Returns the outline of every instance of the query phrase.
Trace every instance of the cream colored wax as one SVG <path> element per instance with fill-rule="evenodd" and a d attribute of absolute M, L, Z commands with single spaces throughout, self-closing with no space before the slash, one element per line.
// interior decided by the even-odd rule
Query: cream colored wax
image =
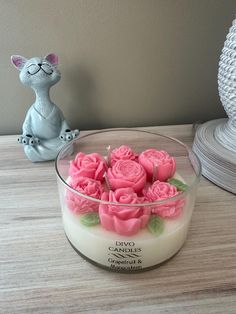
<path fill-rule="evenodd" d="M 185 205 L 181 214 L 178 218 L 168 219 L 164 219 L 165 223 L 164 231 L 160 235 L 156 236 L 150 233 L 147 228 L 140 230 L 136 235 L 127 237 L 119 235 L 114 232 L 107 231 L 100 225 L 89 227 L 82 225 L 80 221 L 80 215 L 72 213 L 64 204 L 63 213 L 63 221 L 65 233 L 72 244 L 78 251 L 91 260 L 101 265 L 114 270 L 123 271 L 134 271 L 154 266 L 168 259 L 176 253 L 182 246 L 186 238 L 193 207 L 193 203 L 188 195 Z"/>

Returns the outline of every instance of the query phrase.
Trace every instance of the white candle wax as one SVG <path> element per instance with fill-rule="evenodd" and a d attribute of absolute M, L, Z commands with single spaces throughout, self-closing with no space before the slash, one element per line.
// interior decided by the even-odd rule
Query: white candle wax
<path fill-rule="evenodd" d="M 164 231 L 160 235 L 156 236 L 150 233 L 147 228 L 141 230 L 133 236 L 122 236 L 106 230 L 100 225 L 89 227 L 83 225 L 80 221 L 80 215 L 72 213 L 65 205 L 62 211 L 64 228 L 66 234 L 69 240 L 78 251 L 91 260 L 101 265 L 117 271 L 133 271 L 140 270 L 157 265 L 168 259 L 178 252 L 182 246 L 186 238 L 190 220 L 194 204 L 190 197 L 187 195 L 185 205 L 182 212 L 179 217 L 170 219 L 165 219 Z"/>

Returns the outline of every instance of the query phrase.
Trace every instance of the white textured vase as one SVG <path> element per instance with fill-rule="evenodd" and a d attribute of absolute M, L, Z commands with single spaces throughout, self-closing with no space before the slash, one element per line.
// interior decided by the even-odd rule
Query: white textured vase
<path fill-rule="evenodd" d="M 228 116 L 228 119 L 220 119 L 208 121 L 197 128 L 193 145 L 193 150 L 198 156 L 202 164 L 202 174 L 207 178 L 219 186 L 231 192 L 236 194 L 236 18 L 233 22 L 225 41 L 220 58 L 218 76 L 218 87 L 220 99 L 225 110 Z"/>
<path fill-rule="evenodd" d="M 218 142 L 226 148 L 236 152 L 236 18 L 233 22 L 225 41 L 221 56 L 220 58 L 218 76 L 218 87 L 220 99 L 229 119 L 226 123 L 222 123 L 216 127 L 215 132 L 215 137 Z"/>

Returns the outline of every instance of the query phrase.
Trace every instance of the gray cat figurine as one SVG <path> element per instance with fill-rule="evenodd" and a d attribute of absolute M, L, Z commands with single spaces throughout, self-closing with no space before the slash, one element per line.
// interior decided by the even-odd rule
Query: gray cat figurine
<path fill-rule="evenodd" d="M 28 111 L 23 124 L 23 134 L 18 139 L 19 142 L 23 144 L 25 153 L 29 160 L 33 162 L 37 162 L 50 160 L 54 160 L 62 147 L 68 142 L 78 136 L 79 130 L 71 130 L 64 118 L 63 114 L 59 108 L 51 101 L 49 94 L 50 88 L 60 80 L 61 74 L 57 68 L 58 62 L 58 57 L 54 54 L 48 54 L 45 58 L 35 57 L 28 59 L 18 55 L 14 55 L 10 58 L 12 63 L 20 72 L 20 81 L 25 85 L 29 86 L 34 90 L 36 97 L 35 101 Z"/>

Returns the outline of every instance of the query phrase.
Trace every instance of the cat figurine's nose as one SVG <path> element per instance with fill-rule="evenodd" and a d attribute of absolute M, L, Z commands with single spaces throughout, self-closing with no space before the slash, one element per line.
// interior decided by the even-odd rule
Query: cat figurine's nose
<path fill-rule="evenodd" d="M 39 65 L 41 68 L 42 64 L 43 63 L 38 63 L 38 67 Z"/>

